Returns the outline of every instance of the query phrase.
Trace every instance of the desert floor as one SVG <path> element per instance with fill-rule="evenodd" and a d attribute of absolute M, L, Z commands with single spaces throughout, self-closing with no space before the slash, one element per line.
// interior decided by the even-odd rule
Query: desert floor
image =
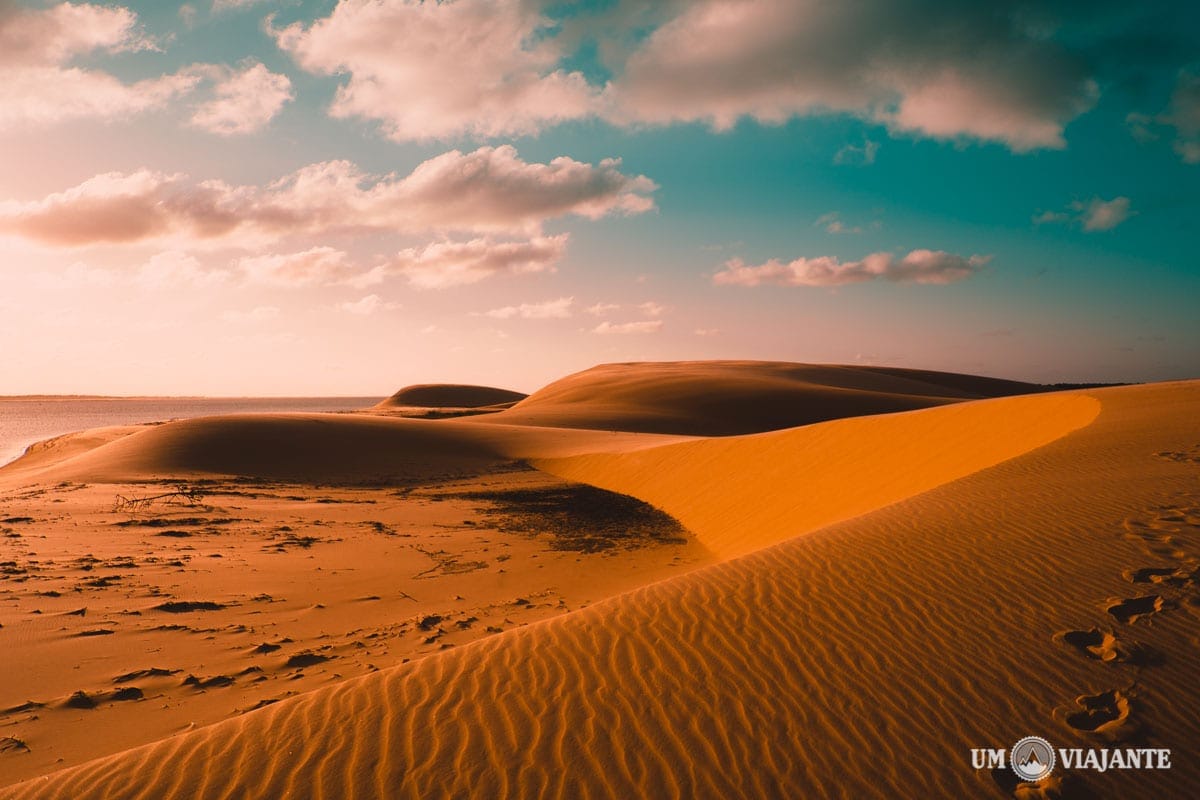
<path fill-rule="evenodd" d="M 1200 686 L 1194 678 L 1200 635 L 1200 381 L 1050 393 L 1005 382 L 907 371 L 705 362 L 681 365 L 613 365 L 569 378 L 487 415 L 412 420 L 393 407 L 365 415 L 252 415 L 95 431 L 51 441 L 0 473 L 0 787 L 0 797 L 797 797 L 1191 797 L 1200 782 Z M 972 769 L 970 748 L 1003 748 L 1032 733 L 1060 747 L 1171 747 L 1171 770 L 1098 772 L 1059 769 L 1043 784 L 1019 784 L 1009 772 Z"/>

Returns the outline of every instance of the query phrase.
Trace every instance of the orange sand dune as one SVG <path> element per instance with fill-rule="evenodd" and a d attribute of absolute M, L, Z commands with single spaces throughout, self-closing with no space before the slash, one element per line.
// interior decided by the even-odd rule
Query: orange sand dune
<path fill-rule="evenodd" d="M 479 408 L 495 406 L 502 407 L 518 402 L 528 396 L 522 393 L 493 387 L 452 384 L 420 384 L 405 387 L 386 399 L 377 404 L 376 408 L 383 409 L 401 407 L 426 408 Z"/>
<path fill-rule="evenodd" d="M 2 790 L 4 797 L 140 798 L 195 797 L 824 797 L 1030 797 L 1061 789 L 1064 796 L 1187 797 L 1200 781 L 1199 687 L 1192 673 L 1200 601 L 1196 589 L 1200 526 L 1200 381 L 997 400 L 761 436 L 671 445 L 635 456 L 560 458 L 546 467 L 614 483 L 626 469 L 636 488 L 690 516 L 689 524 L 723 552 L 744 555 L 412 664 L 330 687 L 210 727 Z M 1029 733 L 1063 747 L 1124 745 L 1173 748 L 1172 770 L 1097 772 L 1060 770 L 1043 787 L 1017 786 L 1009 776 L 971 768 L 971 747 L 1007 747 Z M 853 481 L 853 490 L 831 490 L 825 472 Z M 769 531 L 737 521 L 739 507 Z M 733 522 L 747 543 L 722 533 Z"/>
<path fill-rule="evenodd" d="M 319 482 L 394 482 L 400 484 L 444 478 L 474 472 L 509 460 L 559 456 L 616 449 L 621 451 L 679 441 L 684 437 L 565 429 L 532 429 L 526 426 L 465 424 L 465 420 L 421 420 L 358 414 L 296 413 L 292 414 L 248 414 L 196 418 L 148 426 L 132 426 L 103 429 L 65 436 L 31 448 L 30 453 L 0 470 L 0 477 L 62 481 L 116 482 L 173 476 L 223 475 Z"/>
<path fill-rule="evenodd" d="M 1035 385 L 982 377 L 903 369 L 743 361 L 708 361 L 601 365 L 556 381 L 489 421 L 550 426 L 700 435 L 728 435 L 786 428 L 836 418 L 917 409 L 963 400 L 1028 393 L 1042 390 Z"/>
<path fill-rule="evenodd" d="M 1064 393 L 980 401 L 914 412 L 851 418 L 745 437 L 703 439 L 636 452 L 591 454 L 563 459 L 541 459 L 532 463 L 545 471 L 640 498 L 674 515 L 717 555 L 732 556 L 755 550 L 827 524 L 850 518 L 938 486 L 1033 449 L 1093 421 L 1101 403 L 1084 394 Z"/>

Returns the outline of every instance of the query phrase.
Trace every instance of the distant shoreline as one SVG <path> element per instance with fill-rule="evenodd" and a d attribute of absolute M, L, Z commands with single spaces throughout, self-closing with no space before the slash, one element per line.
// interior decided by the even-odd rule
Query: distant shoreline
<path fill-rule="evenodd" d="M 379 401 L 385 399 L 387 395 L 244 395 L 219 396 L 199 395 L 103 395 L 78 394 L 24 394 L 20 395 L 0 395 L 0 401 L 47 401 L 102 400 L 137 400 L 170 401 L 187 400 L 191 401 L 212 400 L 276 400 L 280 401 L 293 400 L 372 400 Z"/>

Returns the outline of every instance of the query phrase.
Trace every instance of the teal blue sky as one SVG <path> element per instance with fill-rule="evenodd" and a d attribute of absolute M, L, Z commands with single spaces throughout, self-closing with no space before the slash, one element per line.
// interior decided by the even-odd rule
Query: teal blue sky
<path fill-rule="evenodd" d="M 1113 3 L 811 2 L 772 0 L 584 4 L 461 0 L 442 4 L 390 1 L 0 4 L 0 245 L 0 335 L 5 343 L 0 393 L 383 394 L 404 383 L 447 380 L 493 383 L 526 390 L 603 360 L 750 358 L 889 365 L 982 373 L 1041 382 L 1142 381 L 1200 377 L 1200 262 L 1195 241 L 1200 200 L 1200 14 L 1192 3 L 1165 3 L 1150 11 Z M 287 177 L 327 162 L 349 162 L 324 184 Z"/>

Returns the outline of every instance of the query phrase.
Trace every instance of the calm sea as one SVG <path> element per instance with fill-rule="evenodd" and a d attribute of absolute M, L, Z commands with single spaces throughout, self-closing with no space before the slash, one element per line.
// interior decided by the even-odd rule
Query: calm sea
<path fill-rule="evenodd" d="M 0 466 L 20 456 L 29 445 L 48 438 L 89 428 L 233 413 L 296 411 L 310 412 L 345 411 L 366 408 L 378 402 L 381 398 L 25 398 L 0 398 Z"/>

